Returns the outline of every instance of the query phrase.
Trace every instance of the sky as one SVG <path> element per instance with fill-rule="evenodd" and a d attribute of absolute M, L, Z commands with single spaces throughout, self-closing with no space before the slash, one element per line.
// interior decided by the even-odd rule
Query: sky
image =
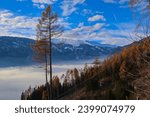
<path fill-rule="evenodd" d="M 47 6 L 49 4 L 51 4 L 54 13 L 57 13 L 59 17 L 58 21 L 60 25 L 64 26 L 64 31 L 60 38 L 61 39 L 77 41 L 94 40 L 100 41 L 103 44 L 108 44 L 121 46 L 126 45 L 134 41 L 131 38 L 135 29 L 136 22 L 133 16 L 133 13 L 130 7 L 129 8 L 128 0 L 0 0 L 0 36 L 10 36 L 25 37 L 29 38 L 36 39 L 36 27 L 38 20 L 41 16 L 41 14 Z"/>

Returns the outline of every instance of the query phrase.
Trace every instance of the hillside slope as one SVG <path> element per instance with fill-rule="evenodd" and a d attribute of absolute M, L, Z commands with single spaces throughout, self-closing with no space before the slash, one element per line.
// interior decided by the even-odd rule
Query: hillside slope
<path fill-rule="evenodd" d="M 53 79 L 53 99 L 150 99 L 150 45 L 150 37 L 147 37 L 147 38 L 141 41 L 138 42 L 140 43 L 133 44 L 123 49 L 120 53 L 113 55 L 107 59 L 102 63 L 101 63 L 97 60 L 95 60 L 94 65 L 90 66 L 85 65 L 84 69 L 79 71 L 76 68 L 72 70 L 67 70 L 66 75 L 62 75 L 62 77 L 58 78 L 58 76 L 54 76 Z M 43 85 L 36 88 L 33 92 L 29 92 L 32 94 L 27 96 L 29 98 L 24 98 L 24 93 L 22 94 L 22 98 L 20 99 L 47 99 L 47 94 L 46 87 L 47 86 Z M 64 82 L 60 82 L 60 79 L 62 81 Z"/>

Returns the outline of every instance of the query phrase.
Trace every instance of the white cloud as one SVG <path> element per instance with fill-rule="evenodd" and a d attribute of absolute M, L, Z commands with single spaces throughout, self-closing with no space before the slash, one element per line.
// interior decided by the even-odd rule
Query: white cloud
<path fill-rule="evenodd" d="M 103 0 L 104 3 L 117 4 L 117 3 L 120 4 L 124 4 L 129 2 L 129 0 Z"/>
<path fill-rule="evenodd" d="M 101 40 L 103 44 L 104 44 L 125 45 L 130 43 L 134 40 L 129 40 L 131 32 L 132 34 L 135 28 L 133 24 L 131 23 L 117 24 L 117 27 L 122 27 L 124 28 L 113 29 L 109 29 L 107 28 L 107 24 L 103 23 L 96 23 L 93 25 L 85 25 L 83 22 L 79 23 L 77 28 L 71 29 L 71 23 L 67 22 L 67 18 L 61 18 L 58 21 L 61 25 L 65 25 L 63 26 L 68 29 L 64 31 L 64 32 L 60 38 L 67 40 L 83 40 L 81 41 L 94 39 L 97 40 Z M 33 17 L 33 18 L 25 16 L 17 16 L 15 15 L 11 12 L 7 10 L 2 10 L 4 11 L 0 11 L 0 36 L 11 36 L 24 37 L 35 38 L 36 32 L 36 24 L 38 23 L 37 19 L 38 19 L 37 17 Z M 135 36 L 136 35 L 132 35 L 133 39 Z"/>
<path fill-rule="evenodd" d="M 44 9 L 45 7 L 45 5 L 43 4 L 34 4 L 32 5 L 40 9 Z"/>
<path fill-rule="evenodd" d="M 32 0 L 33 4 L 34 3 L 47 4 L 53 4 L 51 3 L 58 1 L 56 0 Z"/>
<path fill-rule="evenodd" d="M 78 27 L 80 27 L 84 26 L 84 23 L 82 22 L 78 24 Z"/>
<path fill-rule="evenodd" d="M 116 3 L 116 0 L 103 0 L 103 2 L 108 3 Z"/>
<path fill-rule="evenodd" d="M 118 4 L 119 6 L 119 8 L 129 8 L 130 7 L 128 3 L 129 3 L 129 0 L 103 0 L 104 3 L 114 4 Z"/>
<path fill-rule="evenodd" d="M 86 15 L 94 13 L 91 11 L 93 10 L 87 9 L 83 9 L 81 13 L 82 15 Z"/>
<path fill-rule="evenodd" d="M 26 37 L 35 39 L 36 33 L 36 26 L 38 22 L 39 17 L 33 17 L 21 16 L 17 16 L 15 15 L 11 12 L 7 10 L 4 10 L 0 11 L 0 36 L 9 36 Z M 59 18 L 58 21 L 58 23 L 66 29 L 70 29 L 72 24 L 68 22 L 67 23 L 67 18 Z"/>
<path fill-rule="evenodd" d="M 125 45 L 129 44 L 140 39 L 134 34 L 136 34 L 135 30 L 136 24 L 132 22 L 133 23 L 129 22 L 131 23 L 120 23 L 116 25 L 118 27 L 115 29 L 105 29 L 104 32 L 105 33 L 102 37 L 101 35 L 100 41 L 101 39 L 103 43 L 106 44 L 113 44 L 122 46 Z"/>
<path fill-rule="evenodd" d="M 62 26 L 63 26 L 64 29 L 70 29 L 72 24 L 72 23 L 67 22 L 67 18 L 59 18 L 58 20 L 58 24 Z"/>
<path fill-rule="evenodd" d="M 63 11 L 62 15 L 65 16 L 67 16 L 71 14 L 77 10 L 76 6 L 80 4 L 82 4 L 86 1 L 84 0 L 64 0 L 62 3 L 61 8 Z"/>
<path fill-rule="evenodd" d="M 92 22 L 100 20 L 105 21 L 106 21 L 106 20 L 103 15 L 96 15 L 92 17 L 90 17 L 89 16 L 88 21 Z"/>
<path fill-rule="evenodd" d="M 120 0 L 119 3 L 120 4 L 124 4 L 129 2 L 129 0 Z"/>
<path fill-rule="evenodd" d="M 131 6 L 127 3 L 129 3 L 129 0 L 120 0 L 119 3 L 120 4 L 119 8 L 129 8 Z"/>
<path fill-rule="evenodd" d="M 78 14 L 80 14 L 82 16 L 86 16 L 90 15 L 91 16 L 97 14 L 103 14 L 105 12 L 100 11 L 96 11 L 89 9 L 85 9 L 81 10 Z"/>
<path fill-rule="evenodd" d="M 94 25 L 88 26 L 84 26 L 82 23 L 82 27 L 80 23 L 79 25 L 80 27 L 75 28 L 71 31 L 82 33 L 82 32 L 85 33 L 90 33 L 94 31 L 96 31 L 103 27 L 105 24 L 103 23 L 97 23 Z"/>
<path fill-rule="evenodd" d="M 44 9 L 46 4 L 52 4 L 58 1 L 56 0 L 32 0 L 33 4 L 33 6 L 34 6 L 40 9 Z"/>
<path fill-rule="evenodd" d="M 97 23 L 94 25 L 89 26 L 85 26 L 83 23 L 79 23 L 78 27 L 70 30 L 66 30 L 62 35 L 60 38 L 66 40 L 74 40 L 78 41 L 76 40 L 81 41 L 83 41 L 91 39 L 95 39 L 93 38 L 97 37 L 97 32 L 103 28 L 104 25 L 105 27 L 105 24 L 103 23 Z"/>
<path fill-rule="evenodd" d="M 38 18 L 36 17 L 33 18 L 25 16 L 16 16 L 11 12 L 7 10 L 2 10 L 4 11 L 0 11 L 0 36 L 11 36 L 28 37 L 33 38 L 35 37 L 36 23 L 38 20 Z"/>
<path fill-rule="evenodd" d="M 104 23 L 97 23 L 93 25 L 88 25 L 88 26 L 81 22 L 81 23 L 78 24 L 78 27 L 70 30 L 66 30 L 62 35 L 60 38 L 65 40 L 67 41 L 71 40 L 75 41 L 79 41 L 92 40 L 99 40 L 103 43 L 101 44 L 109 44 L 123 46 L 131 43 L 137 39 L 134 32 L 135 26 L 135 24 L 131 23 L 125 23 L 117 24 L 115 29 L 111 29 L 106 26 L 110 26 L 109 25 Z"/>

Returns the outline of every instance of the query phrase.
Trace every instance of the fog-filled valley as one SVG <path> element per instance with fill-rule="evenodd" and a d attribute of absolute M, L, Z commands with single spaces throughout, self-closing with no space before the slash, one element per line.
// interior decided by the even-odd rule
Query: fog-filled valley
<path fill-rule="evenodd" d="M 28 89 L 30 85 L 32 89 L 33 88 L 39 85 L 44 84 L 45 84 L 45 77 L 42 76 L 45 76 L 44 65 L 42 64 L 31 65 L 25 66 L 13 66 L 11 67 L 6 65 L 4 68 L 4 63 L 2 68 L 1 66 L 0 69 L 0 99 L 12 99 L 16 100 L 20 99 L 21 93 L 27 89 Z M 60 76 L 63 74 L 65 74 L 68 69 L 79 68 L 77 69 L 82 69 L 86 63 L 89 64 L 91 64 L 92 63 L 94 59 L 90 59 L 92 60 L 78 61 L 62 62 L 58 64 L 54 64 L 53 67 L 53 75 L 57 75 Z"/>

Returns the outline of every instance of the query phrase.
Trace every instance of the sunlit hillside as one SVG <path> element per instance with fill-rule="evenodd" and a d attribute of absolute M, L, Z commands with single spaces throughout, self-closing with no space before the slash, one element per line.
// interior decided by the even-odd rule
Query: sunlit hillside
<path fill-rule="evenodd" d="M 76 68 L 72 70 L 67 70 L 66 75 L 62 75 L 62 77 L 54 76 L 53 79 L 53 99 L 150 99 L 150 87 L 149 89 L 150 81 L 150 68 L 148 65 L 150 62 L 150 46 L 149 48 L 150 41 L 150 37 L 147 37 L 147 38 L 140 41 L 136 43 L 131 44 L 130 46 L 126 47 L 119 53 L 113 55 L 102 62 L 100 62 L 97 58 L 93 63 L 93 65 L 87 66 L 86 64 L 82 71 L 77 70 Z M 37 87 L 27 99 L 47 99 L 47 96 L 46 85 L 42 85 L 42 86 Z M 60 83 L 60 79 L 64 81 Z M 24 99 L 23 95 L 22 94 L 22 99 Z"/>

